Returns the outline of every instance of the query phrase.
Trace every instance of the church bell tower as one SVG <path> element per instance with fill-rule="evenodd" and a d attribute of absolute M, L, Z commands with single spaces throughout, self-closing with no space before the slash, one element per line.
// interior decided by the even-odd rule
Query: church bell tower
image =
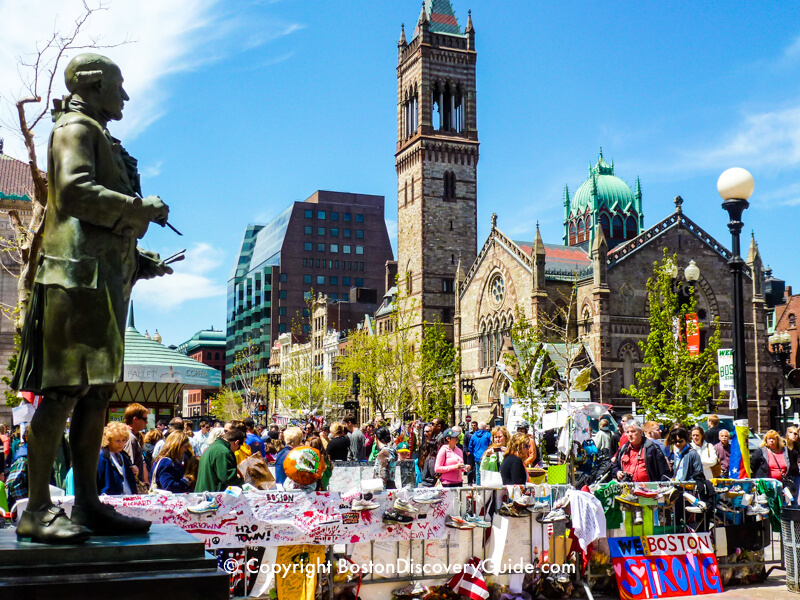
<path fill-rule="evenodd" d="M 466 27 L 462 32 L 449 0 L 425 0 L 418 20 L 408 42 L 403 26 L 398 44 L 398 132 L 396 156 L 396 168 L 398 180 L 398 282 L 401 293 L 414 303 L 414 325 L 436 322 L 452 323 L 454 311 L 455 276 L 459 260 L 468 269 L 475 261 L 477 250 L 477 168 L 479 149 L 476 114 L 476 65 L 475 34 L 470 13 Z"/>

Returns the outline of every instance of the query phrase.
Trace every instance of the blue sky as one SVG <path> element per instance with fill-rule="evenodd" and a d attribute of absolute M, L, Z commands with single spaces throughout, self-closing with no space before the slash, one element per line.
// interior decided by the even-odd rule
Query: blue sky
<path fill-rule="evenodd" d="M 641 177 L 646 227 L 671 214 L 675 195 L 684 197 L 684 212 L 729 248 L 727 217 L 715 188 L 718 175 L 729 166 L 740 166 L 752 171 L 757 185 L 745 218 L 745 250 L 753 229 L 765 263 L 789 283 L 800 287 L 800 272 L 791 225 L 800 210 L 800 13 L 782 2 L 544 3 L 521 1 L 473 0 L 453 3 L 461 28 L 471 7 L 478 48 L 478 126 L 482 152 L 478 170 L 478 246 L 488 234 L 491 213 L 497 212 L 499 228 L 515 239 L 531 239 L 538 219 L 546 243 L 561 241 L 564 184 L 573 192 L 584 181 L 601 145 L 606 159 L 615 161 L 616 174 L 632 184 Z M 131 43 L 103 51 L 121 64 L 130 98 L 123 121 L 110 127 L 140 162 L 145 194 L 159 194 L 171 207 L 170 221 L 185 234 L 182 239 L 156 226 L 142 244 L 166 255 L 187 247 L 189 257 L 171 278 L 139 284 L 135 293 L 137 327 L 161 333 L 166 344 L 179 344 L 201 328 L 225 326 L 225 287 L 247 223 L 268 221 L 290 203 L 323 189 L 385 195 L 390 234 L 396 246 L 396 44 L 403 21 L 409 35 L 419 14 L 420 2 L 410 0 L 333 2 L 290 0 L 219 2 L 212 0 L 114 0 L 88 24 L 107 44 L 129 39 Z M 75 0 L 0 0 L 0 97 L 0 130 L 8 153 L 23 158 L 8 102 L 21 92 L 15 59 L 33 50 L 34 42 L 68 21 L 81 5 Z M 47 124 L 39 133 L 40 144 L 46 142 Z"/>

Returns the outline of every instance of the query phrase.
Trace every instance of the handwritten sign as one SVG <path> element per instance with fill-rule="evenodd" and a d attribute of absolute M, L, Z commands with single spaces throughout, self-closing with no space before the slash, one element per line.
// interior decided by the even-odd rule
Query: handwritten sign
<path fill-rule="evenodd" d="M 684 534 L 658 535 L 638 537 L 609 538 L 610 553 L 621 599 L 629 600 L 689 596 L 722 592 L 722 585 L 710 532 Z"/>

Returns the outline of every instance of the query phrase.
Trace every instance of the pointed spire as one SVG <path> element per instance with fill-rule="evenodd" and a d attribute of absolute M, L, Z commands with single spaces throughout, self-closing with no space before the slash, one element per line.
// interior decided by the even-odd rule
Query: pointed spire
<path fill-rule="evenodd" d="M 592 248 L 592 255 L 593 257 L 604 250 L 607 254 L 607 242 L 601 225 L 598 223 L 596 227 L 596 233 L 594 241 Z"/>
<path fill-rule="evenodd" d="M 756 260 L 760 258 L 758 247 L 754 237 L 754 233 L 751 231 L 751 241 L 748 254 L 747 261 L 748 266 L 754 264 Z"/>
<path fill-rule="evenodd" d="M 603 152 L 602 147 L 601 145 L 599 152 L 599 160 L 603 160 Z"/>
<path fill-rule="evenodd" d="M 636 199 L 639 204 L 638 207 L 640 211 L 641 208 L 641 202 L 642 196 L 640 179 L 638 175 L 636 179 L 636 184 L 635 195 Z"/>
<path fill-rule="evenodd" d="M 465 31 L 465 33 L 473 32 L 474 30 L 471 14 L 471 10 L 472 9 L 468 10 L 468 20 L 467 25 Z"/>
<path fill-rule="evenodd" d="M 569 192 L 568 187 L 569 186 L 565 184 L 563 201 L 565 206 L 569 206 L 570 202 Z"/>
<path fill-rule="evenodd" d="M 492 230 L 496 229 L 497 227 L 497 215 L 496 213 L 492 213 L 491 218 L 491 226 Z"/>
<path fill-rule="evenodd" d="M 463 269 L 462 262 L 460 255 L 458 260 L 455 277 L 457 284 L 463 283 L 465 279 L 465 274 Z"/>
<path fill-rule="evenodd" d="M 401 26 L 401 31 L 400 38 L 398 44 L 400 46 L 405 46 L 407 43 L 404 28 L 404 23 L 402 23 Z"/>
<path fill-rule="evenodd" d="M 135 329 L 134 312 L 134 308 L 132 300 L 130 303 L 130 307 L 128 323 L 127 327 Z"/>
<path fill-rule="evenodd" d="M 420 15 L 418 22 L 419 25 L 428 21 L 428 16 L 425 7 L 425 0 L 423 0 L 422 3 L 422 7 Z"/>
<path fill-rule="evenodd" d="M 536 227 L 536 232 L 533 249 L 533 253 L 537 255 L 545 255 L 546 253 L 545 247 L 540 233 L 539 224 L 537 220 Z"/>

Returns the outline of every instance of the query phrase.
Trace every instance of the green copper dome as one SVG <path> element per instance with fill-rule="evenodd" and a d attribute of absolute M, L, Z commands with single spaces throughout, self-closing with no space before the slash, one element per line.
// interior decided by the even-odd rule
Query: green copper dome
<path fill-rule="evenodd" d="M 583 214 L 587 208 L 592 211 L 604 205 L 612 212 L 617 208 L 626 212 L 631 209 L 637 210 L 636 195 L 629 185 L 614 174 L 613 160 L 611 166 L 604 161 L 601 149 L 598 160 L 595 166 L 590 166 L 590 176 L 579 188 L 571 201 L 570 215 Z"/>

